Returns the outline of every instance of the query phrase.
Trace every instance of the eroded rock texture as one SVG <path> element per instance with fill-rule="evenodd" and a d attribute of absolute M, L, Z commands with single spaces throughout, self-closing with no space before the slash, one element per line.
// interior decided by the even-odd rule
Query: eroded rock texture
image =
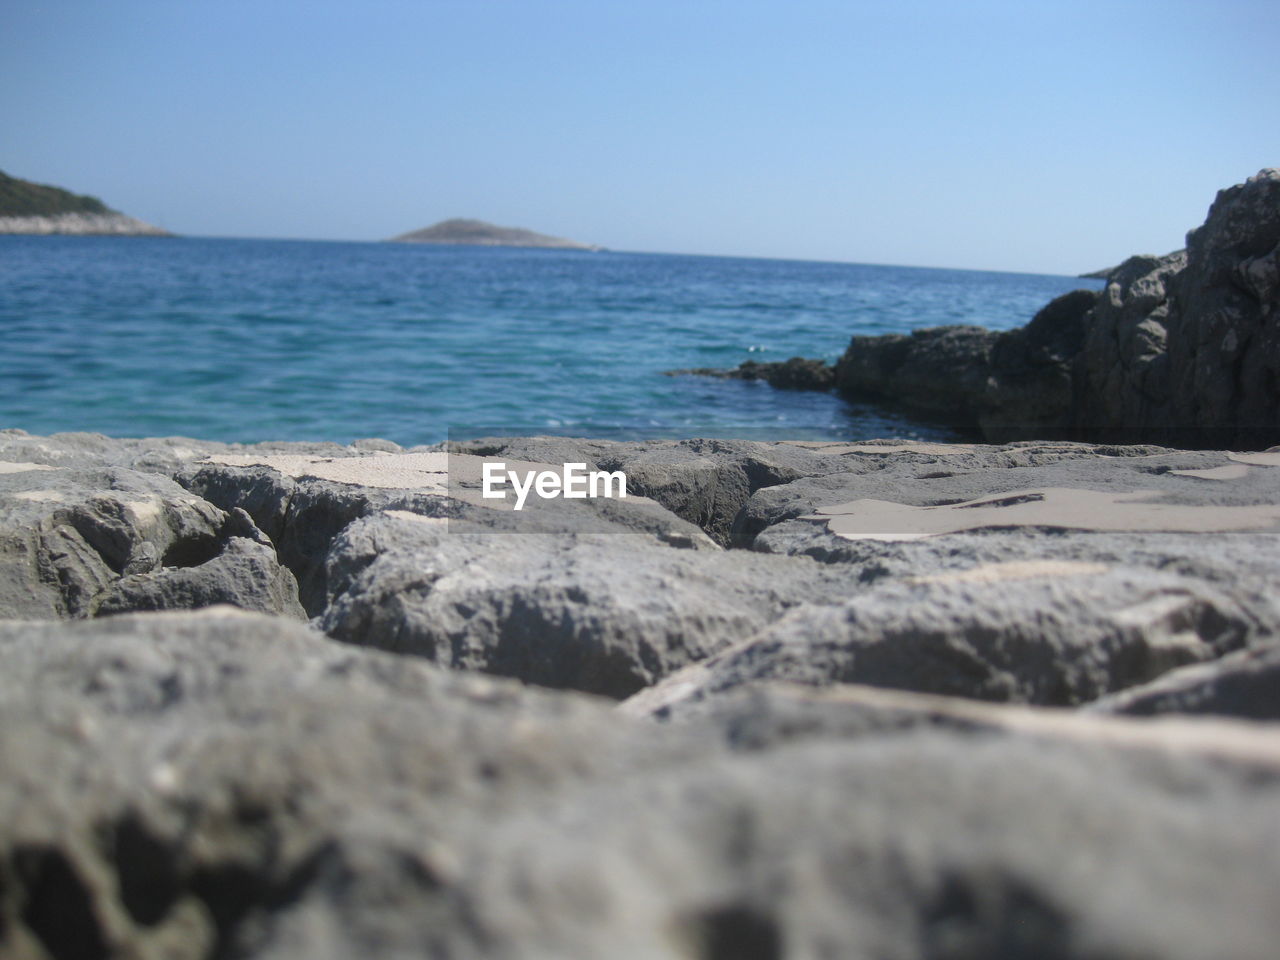
<path fill-rule="evenodd" d="M 1270 958 L 1280 929 L 1275 910 L 1280 759 L 1272 739 L 1218 720 L 1151 729 L 1123 718 L 1080 718 L 897 694 L 891 699 L 784 692 L 716 702 L 715 711 L 665 727 L 627 719 L 589 697 L 551 693 L 330 642 L 300 625 L 220 608 L 198 613 L 135 615 L 72 625 L 0 625 L 0 767 L 0 950 L 12 957 L 530 957 L 598 958 L 1111 956 Z"/>
<path fill-rule="evenodd" d="M 1149 443 L 1200 449 L 1261 449 L 1280 442 L 1280 169 L 1265 169 L 1246 182 L 1219 192 L 1203 225 L 1187 234 L 1187 248 L 1164 257 L 1134 256 L 1111 272 L 1101 294 L 1081 290 L 1052 301 L 1025 328 L 1000 334 L 977 327 L 945 327 L 883 337 L 855 337 L 836 370 L 837 388 L 850 397 L 889 400 L 916 412 L 972 429 L 994 443 L 1020 439 L 1069 439 L 1116 443 Z"/>
<path fill-rule="evenodd" d="M 1276 733 L 1280 640 L 1280 452 L 1234 453 L 1065 442 L 974 444 L 499 439 L 414 451 L 386 443 L 236 445 L 0 432 L 0 956 L 22 958 L 548 957 L 725 958 L 1216 957 L 1269 960 L 1280 937 L 1280 741 Z M 550 501 L 518 513 L 475 497 L 482 458 L 541 464 L 580 462 L 635 478 L 628 500 Z"/>

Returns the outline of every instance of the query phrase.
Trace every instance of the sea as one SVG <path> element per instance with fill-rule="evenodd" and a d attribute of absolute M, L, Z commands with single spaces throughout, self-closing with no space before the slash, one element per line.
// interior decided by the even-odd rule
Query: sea
<path fill-rule="evenodd" d="M 623 439 L 718 437 L 856 440 L 874 438 L 956 439 L 951 429 L 824 393 L 777 391 L 764 383 L 669 375 L 666 371 L 808 356 L 835 362 L 855 334 L 899 333 L 943 324 L 974 324 L 998 330 L 1022 325 L 1053 296 L 1101 283 L 1072 277 L 843 263 L 617 252 L 251 239 L 0 236 L 0 427 L 39 433 L 90 431 L 119 437 L 180 436 L 231 441 L 388 439 L 407 446 L 494 435 L 551 435 Z"/>

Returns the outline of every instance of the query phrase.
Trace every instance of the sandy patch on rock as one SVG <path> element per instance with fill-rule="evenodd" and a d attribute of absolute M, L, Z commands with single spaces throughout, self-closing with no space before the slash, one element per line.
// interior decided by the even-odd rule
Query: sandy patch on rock
<path fill-rule="evenodd" d="M 0 474 L 13 474 L 39 470 L 54 470 L 58 468 L 52 466 L 41 464 L 21 462 L 14 462 L 0 461 Z"/>
<path fill-rule="evenodd" d="M 243 455 L 221 454 L 209 457 L 203 462 L 232 466 L 265 466 L 294 478 L 311 477 L 334 482 L 389 489 L 411 489 L 446 494 L 448 483 L 449 454 L 441 452 L 404 454 L 380 454 L 342 458 L 327 458 L 308 455 L 283 454 Z"/>
<path fill-rule="evenodd" d="M 866 499 L 822 508 L 804 519 L 826 520 L 830 532 L 851 540 L 904 541 L 989 527 L 1051 527 L 1097 531 L 1134 532 L 1222 532 L 1271 529 L 1280 523 L 1280 505 L 1232 506 L 1189 506 L 1143 502 L 1161 494 L 1157 491 L 1118 493 L 1066 488 L 1047 488 L 1018 491 L 945 506 L 914 506 L 894 502 Z"/>
<path fill-rule="evenodd" d="M 63 494 L 54 490 L 31 490 L 18 492 L 11 494 L 12 498 L 36 502 L 67 502 L 67 497 Z"/>
<path fill-rule="evenodd" d="M 208 457 L 201 462 L 229 466 L 264 466 L 296 479 L 311 478 L 363 487 L 406 490 L 438 495 L 494 510 L 515 510 L 516 497 L 509 483 L 504 481 L 495 488 L 504 493 L 503 498 L 483 498 L 483 465 L 487 462 L 504 464 L 507 471 L 516 471 L 523 480 L 529 472 L 563 472 L 564 465 L 477 455 L 440 452 L 419 452 L 331 458 L 308 455 L 278 454 L 220 454 Z M 635 506 L 656 505 L 656 501 L 629 492 L 622 503 Z M 524 511 L 536 509 L 542 501 L 531 490 L 524 504 Z M 585 470 L 594 472 L 595 466 L 588 463 Z"/>
<path fill-rule="evenodd" d="M 1244 478 L 1249 472 L 1251 467 L 1242 463 L 1236 463 L 1213 468 L 1177 470 L 1169 471 L 1175 475 L 1184 476 L 1208 480 L 1227 481 Z"/>
<path fill-rule="evenodd" d="M 1004 562 L 988 564 L 964 570 L 945 572 L 908 578 L 908 582 L 920 584 L 939 584 L 952 583 L 985 584 L 1041 578 L 1058 578 L 1097 575 L 1107 573 L 1111 568 L 1105 564 L 1073 561 L 1041 560 Z"/>
<path fill-rule="evenodd" d="M 885 454 L 908 453 L 915 453 L 927 455 L 952 455 L 973 452 L 974 446 L 966 444 L 942 444 L 922 442 L 910 442 L 881 444 L 871 443 L 847 443 L 820 441 L 780 441 L 786 444 L 836 456 L 853 453 Z"/>
<path fill-rule="evenodd" d="M 1256 466 L 1273 467 L 1280 467 L 1280 450 L 1272 450 L 1249 453 L 1241 453 L 1231 452 L 1227 453 L 1228 458 L 1238 463 Z"/>
<path fill-rule="evenodd" d="M 447 527 L 449 522 L 447 518 L 441 517 L 433 517 L 402 510 L 385 510 L 385 515 L 393 518 L 422 524 L 430 526 Z"/>

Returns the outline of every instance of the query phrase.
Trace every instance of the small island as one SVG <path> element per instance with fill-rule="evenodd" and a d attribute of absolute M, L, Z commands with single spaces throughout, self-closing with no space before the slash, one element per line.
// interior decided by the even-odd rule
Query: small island
<path fill-rule="evenodd" d="M 63 234 L 96 235 L 171 236 L 167 231 L 112 209 L 96 197 L 76 194 L 58 187 L 39 184 L 10 176 L 0 171 L 0 234 L 35 234 L 40 235 Z"/>
<path fill-rule="evenodd" d="M 600 247 L 538 233 L 527 229 L 497 226 L 480 220 L 456 218 L 442 221 L 429 227 L 407 233 L 391 238 L 389 242 L 424 243 L 458 245 L 526 247 L 585 250 L 600 250 Z"/>

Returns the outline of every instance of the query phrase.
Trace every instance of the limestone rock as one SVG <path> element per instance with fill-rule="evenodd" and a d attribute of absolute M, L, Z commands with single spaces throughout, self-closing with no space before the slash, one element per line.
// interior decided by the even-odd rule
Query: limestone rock
<path fill-rule="evenodd" d="M 541 437 L 535 438 L 491 438 L 455 444 L 457 452 L 551 462 L 583 460 L 600 469 L 625 471 L 631 489 L 654 500 L 684 520 L 699 527 L 719 543 L 727 545 L 736 515 L 755 491 L 807 476 L 847 470 L 850 460 L 843 454 L 847 444 L 763 443 L 740 440 L 699 439 L 626 443 Z"/>
<path fill-rule="evenodd" d="M 1272 465 L 1248 464 L 1223 453 L 1179 452 L 1157 447 L 1094 446 L 1070 443 L 1026 443 L 997 447 L 950 444 L 939 451 L 923 445 L 881 448 L 888 452 L 879 455 L 867 445 L 843 457 L 843 469 L 825 470 L 756 491 L 734 520 L 732 543 L 741 546 L 757 545 L 761 532 L 784 521 L 812 516 L 825 507 L 862 499 L 888 501 L 940 510 L 983 498 L 1041 488 L 1073 488 L 1122 494 L 1153 491 L 1161 502 L 1197 507 L 1263 505 L 1280 503 Z M 1245 467 L 1236 477 L 1225 481 L 1204 475 L 1205 471 Z"/>
<path fill-rule="evenodd" d="M 807 559 L 675 550 L 641 534 L 581 535 L 519 533 L 465 534 L 405 513 L 395 512 L 354 523 L 338 537 L 330 554 L 326 579 L 331 593 L 321 622 L 326 634 L 345 641 L 425 657 L 448 667 L 494 673 L 545 686 L 569 688 L 621 698 L 758 630 L 800 602 L 837 603 L 857 587 L 856 572 L 814 563 Z"/>
<path fill-rule="evenodd" d="M 1073 438 L 1073 365 L 1086 343 L 1089 312 L 1098 303 L 1098 294 L 1089 290 L 1078 290 L 1059 296 L 1040 310 L 1025 327 L 1000 333 L 993 344 L 987 382 L 977 408 L 976 420 L 985 440 L 998 443 L 1029 438 L 1054 439 Z"/>
<path fill-rule="evenodd" d="M 882 399 L 980 432 L 988 441 L 1059 438 L 1111 443 L 1153 443 L 1182 448 L 1256 450 L 1280 443 L 1280 210 L 1280 169 L 1265 169 L 1244 183 L 1219 192 L 1203 225 L 1188 234 L 1186 249 L 1162 257 L 1134 256 L 1109 272 L 1101 295 L 1081 290 L 1051 302 L 1023 329 L 1000 334 L 975 328 L 945 327 L 883 337 L 854 337 L 837 367 L 837 387 L 848 396 Z"/>
<path fill-rule="evenodd" d="M 243 512 L 222 510 L 151 470 L 184 453 L 183 448 L 160 441 L 113 441 L 85 434 L 42 439 L 8 432 L 0 438 L 0 616 L 27 618 L 83 617 L 139 609 L 185 609 L 226 602 L 254 610 L 300 616 L 295 578 L 278 563 L 274 546 Z M 151 469 L 131 469 L 139 461 L 147 461 Z"/>
<path fill-rule="evenodd" d="M 325 560 L 332 541 L 355 520 L 383 511 L 400 511 L 445 522 L 456 532 L 468 530 L 497 533 L 648 533 L 674 545 L 693 548 L 715 548 L 701 530 L 638 494 L 624 500 L 604 499 L 531 501 L 523 512 L 485 507 L 476 484 L 450 478 L 450 471 L 479 473 L 478 458 L 465 453 L 410 452 L 332 457 L 267 453 L 219 454 L 177 472 L 180 484 L 223 509 L 241 508 L 268 534 L 278 549 L 280 560 L 298 578 L 302 603 L 310 615 L 320 615 L 329 596 Z"/>
<path fill-rule="evenodd" d="M 219 553 L 203 563 L 188 567 L 165 567 L 153 572 L 129 574 L 107 585 L 95 599 L 91 610 L 96 616 L 131 611 L 166 610 L 194 610 L 221 604 L 233 604 L 241 609 L 304 618 L 305 613 L 298 599 L 297 583 L 291 573 L 279 563 L 273 544 L 254 527 L 250 536 L 227 536 Z M 243 515 L 246 526 L 252 527 L 252 521 Z"/>
<path fill-rule="evenodd" d="M 1272 643 L 1258 648 L 1240 651 L 1211 662 L 1175 670 L 1151 682 L 1113 694 L 1089 705 L 1089 709 L 1104 712 L 1135 715 L 1177 714 L 1215 714 L 1270 721 L 1280 720 L 1280 646 Z"/>
<path fill-rule="evenodd" d="M 991 355 L 1000 334 L 975 326 L 949 326 L 881 336 L 855 336 L 836 367 L 835 378 L 837 389 L 851 400 L 887 400 L 917 415 L 956 426 L 972 427 L 982 409 L 991 367 Z"/>
<path fill-rule="evenodd" d="M 694 701 L 751 683 L 778 681 L 816 685 L 853 683 L 984 700 L 1072 707 L 1153 678 L 1176 667 L 1221 656 L 1267 634 L 1267 629 L 1227 593 L 1189 579 L 1097 564 L 1027 563 L 994 565 L 873 588 L 836 607 L 801 606 L 759 633 L 671 676 L 636 696 L 636 709 L 666 714 Z"/>
<path fill-rule="evenodd" d="M 644 958 L 825 956 L 918 958 L 1007 956 L 1270 960 L 1278 938 L 1280 763 L 1272 739 L 1239 723 L 1082 718 L 905 699 L 798 705 L 809 725 L 728 743 L 723 731 L 751 722 L 747 709 L 671 726 L 634 722 L 590 698 L 438 671 L 424 662 L 330 643 L 299 624 L 218 609 L 198 613 L 133 615 L 77 624 L 0 624 L 0 954 L 17 957 L 472 957 Z M 851 710 L 881 718 L 851 723 Z"/>

